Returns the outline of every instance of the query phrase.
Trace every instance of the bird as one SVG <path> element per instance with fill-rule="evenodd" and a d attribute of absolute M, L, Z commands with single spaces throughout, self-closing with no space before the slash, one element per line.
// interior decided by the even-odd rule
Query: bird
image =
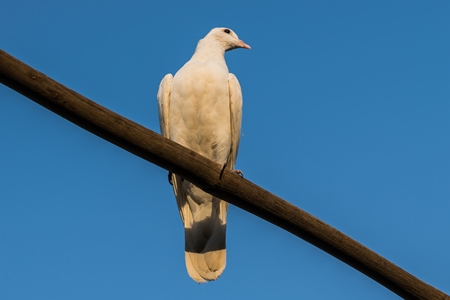
<path fill-rule="evenodd" d="M 215 162 L 222 164 L 225 168 L 234 170 L 240 141 L 242 118 L 242 92 L 238 79 L 229 71 L 225 61 L 224 52 L 238 48 L 251 49 L 249 45 L 240 40 L 235 32 L 228 28 L 213 28 L 204 38 L 199 41 L 192 57 L 174 75 L 168 74 L 162 79 L 157 93 L 160 127 L 163 136 L 184 146 Z M 184 226 L 185 244 L 185 261 L 188 274 L 194 281 L 201 283 L 216 280 L 222 273 L 226 265 L 226 220 L 228 203 L 205 192 L 180 176 L 169 172 L 169 181 L 172 185 L 180 215 Z"/>

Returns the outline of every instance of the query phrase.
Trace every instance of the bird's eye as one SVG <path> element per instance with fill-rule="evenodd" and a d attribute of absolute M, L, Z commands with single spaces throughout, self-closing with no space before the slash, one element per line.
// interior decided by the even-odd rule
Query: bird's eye
<path fill-rule="evenodd" d="M 230 34 L 231 31 L 228 29 L 224 29 L 224 32 L 228 34 Z"/>

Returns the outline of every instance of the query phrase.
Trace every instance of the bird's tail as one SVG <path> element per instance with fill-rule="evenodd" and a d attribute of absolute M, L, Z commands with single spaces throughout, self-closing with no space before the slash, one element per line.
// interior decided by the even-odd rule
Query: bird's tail
<path fill-rule="evenodd" d="M 216 280 L 222 273 L 225 268 L 226 264 L 226 249 L 222 249 L 205 253 L 197 253 L 189 252 L 185 251 L 186 266 L 188 273 L 191 278 L 199 283 L 203 283 L 209 281 Z"/>
<path fill-rule="evenodd" d="M 188 182 L 176 176 L 174 183 L 174 187 L 178 204 L 185 229 L 185 254 L 186 266 L 189 276 L 196 281 L 200 283 L 217 279 L 222 273 L 226 265 L 226 223 L 227 203 L 210 195 Z"/>

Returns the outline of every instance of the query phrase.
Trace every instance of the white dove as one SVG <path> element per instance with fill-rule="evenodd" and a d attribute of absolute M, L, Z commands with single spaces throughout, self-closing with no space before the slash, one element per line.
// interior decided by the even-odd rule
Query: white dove
<path fill-rule="evenodd" d="M 242 107 L 242 96 L 240 84 L 235 76 L 229 72 L 224 57 L 224 52 L 237 48 L 251 49 L 229 28 L 214 28 L 200 40 L 192 57 L 174 76 L 167 74 L 160 83 L 158 92 L 159 116 L 162 135 L 232 170 L 236 161 L 241 131 Z M 169 173 L 169 179 L 172 183 L 182 221 L 185 229 L 185 257 L 187 270 L 190 277 L 200 283 L 217 279 L 222 274 L 226 264 L 226 218 L 228 203 L 206 193 L 191 183 L 176 175 Z"/>

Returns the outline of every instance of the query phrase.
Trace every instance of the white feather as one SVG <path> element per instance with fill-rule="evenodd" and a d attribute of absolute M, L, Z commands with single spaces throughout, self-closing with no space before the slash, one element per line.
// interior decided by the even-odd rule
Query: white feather
<path fill-rule="evenodd" d="M 227 168 L 233 169 L 236 161 L 240 137 L 242 113 L 242 92 L 237 78 L 229 72 L 224 57 L 224 52 L 236 48 L 251 48 L 238 38 L 234 32 L 226 28 L 214 28 L 204 39 L 200 40 L 193 56 L 173 77 L 168 73 L 161 82 L 158 92 L 159 113 L 161 132 L 164 136 L 220 164 L 227 164 Z M 198 283 L 217 279 L 222 273 L 226 264 L 226 225 L 227 203 L 206 193 L 194 185 L 173 173 L 172 179 L 175 196 L 185 230 L 185 256 L 188 273 Z"/>

